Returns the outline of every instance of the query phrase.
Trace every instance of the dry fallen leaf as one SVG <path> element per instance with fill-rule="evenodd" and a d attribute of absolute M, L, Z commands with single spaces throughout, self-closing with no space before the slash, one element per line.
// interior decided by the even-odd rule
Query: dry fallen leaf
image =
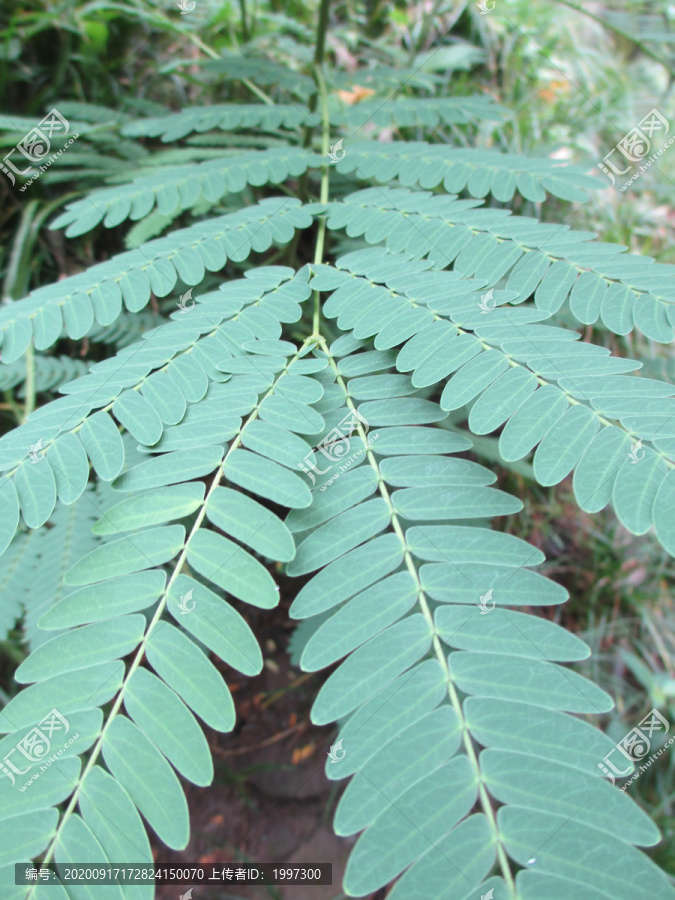
<path fill-rule="evenodd" d="M 313 754 L 315 747 L 314 741 L 300 748 L 294 748 L 292 755 L 292 765 L 296 765 L 306 759 Z"/>
<path fill-rule="evenodd" d="M 357 85 L 355 85 L 351 91 L 345 90 L 339 90 L 338 95 L 343 102 L 349 105 L 353 105 L 370 96 L 375 94 L 374 90 Z"/>

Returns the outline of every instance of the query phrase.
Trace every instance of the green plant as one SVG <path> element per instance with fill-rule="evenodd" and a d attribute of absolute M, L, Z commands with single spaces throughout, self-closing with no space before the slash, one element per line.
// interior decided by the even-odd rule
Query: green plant
<path fill-rule="evenodd" d="M 349 896 L 363 896 L 399 877 L 391 898 L 505 897 L 674 897 L 669 878 L 633 846 L 656 845 L 658 830 L 631 799 L 602 779 L 599 767 L 622 730 L 609 737 L 580 717 L 610 712 L 610 695 L 562 664 L 586 659 L 590 650 L 578 638 L 529 608 L 562 605 L 567 591 L 536 570 L 545 554 L 491 520 L 520 513 L 522 500 L 492 486 L 498 477 L 465 452 L 551 487 L 572 473 L 577 506 L 592 514 L 611 504 L 620 522 L 637 536 L 652 529 L 667 552 L 675 555 L 673 384 L 635 374 L 642 364 L 610 352 L 608 343 L 631 333 L 665 344 L 673 340 L 673 270 L 561 225 L 513 215 L 499 203 L 584 200 L 598 180 L 555 161 L 409 141 L 349 141 L 367 126 L 402 131 L 499 120 L 506 112 L 486 97 L 378 96 L 352 105 L 339 102 L 324 54 L 328 4 L 323 2 L 312 81 L 299 81 L 301 96 L 282 103 L 225 104 L 106 124 L 130 142 L 159 137 L 166 144 L 206 131 L 273 133 L 285 146 L 224 154 L 202 162 L 138 148 L 140 175 L 74 200 L 52 225 L 75 237 L 130 221 L 164 236 L 135 245 L 141 230 L 126 232 L 127 250 L 1 309 L 2 389 L 23 386 L 12 407 L 20 424 L 0 440 L 0 570 L 5 632 L 24 617 L 28 654 L 14 674 L 20 689 L 0 711 L 0 760 L 55 709 L 79 738 L 55 764 L 22 790 L 21 772 L 1 780 L 0 873 L 9 899 L 41 896 L 41 888 L 13 886 L 13 862 L 152 861 L 143 818 L 169 848 L 184 848 L 189 834 L 187 806 L 177 774 L 200 786 L 211 784 L 214 766 L 198 718 L 222 733 L 234 726 L 234 703 L 208 651 L 247 676 L 260 672 L 263 657 L 245 617 L 246 603 L 268 610 L 280 601 L 272 564 L 303 581 L 290 612 L 303 623 L 293 641 L 303 669 L 316 672 L 343 660 L 320 689 L 311 714 L 317 724 L 341 723 L 327 776 L 352 779 L 338 804 L 334 829 L 344 835 L 361 832 L 344 879 Z M 73 365 L 44 351 L 86 338 L 90 345 L 120 343 L 116 352 L 73 380 Z M 152 299 L 157 325 L 135 341 L 134 323 Z M 110 896 L 150 898 L 152 886 L 109 890 Z M 62 396 L 34 407 L 36 395 L 58 387 Z M 584 325 L 593 342 L 565 325 Z"/>

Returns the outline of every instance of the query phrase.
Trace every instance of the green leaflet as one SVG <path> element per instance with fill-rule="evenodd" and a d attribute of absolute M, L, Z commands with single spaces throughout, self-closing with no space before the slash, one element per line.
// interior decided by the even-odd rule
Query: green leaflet
<path fill-rule="evenodd" d="M 366 544 L 353 550 L 331 563 L 313 578 L 300 590 L 291 607 L 290 614 L 296 618 L 315 615 L 334 606 L 377 581 L 397 568 L 404 557 L 400 542 L 394 535 L 387 534 L 378 537 Z"/>
<path fill-rule="evenodd" d="M 651 821 L 636 804 L 630 803 L 625 794 L 614 789 L 608 782 L 542 758 L 534 772 L 519 755 L 504 750 L 484 749 L 480 757 L 481 768 L 491 793 L 502 802 L 562 816 L 572 816 L 576 819 L 630 843 L 649 846 L 658 841 L 658 832 Z"/>
<path fill-rule="evenodd" d="M 543 562 L 543 555 L 540 551 L 523 541 L 510 535 L 490 531 L 484 528 L 457 526 L 416 526 L 408 529 L 406 536 L 407 545 L 420 559 L 440 562 L 493 564 L 516 567 L 537 565 Z"/>
<path fill-rule="evenodd" d="M 93 863 L 97 860 L 104 860 L 105 855 L 101 846 L 92 832 L 79 816 L 74 814 L 68 820 L 59 835 L 54 852 L 55 861 L 63 865 L 71 865 L 75 863 Z M 106 900 L 121 900 L 124 896 L 121 885 L 104 885 Z M 94 898 L 94 886 L 85 886 L 86 896 Z"/>
<path fill-rule="evenodd" d="M 268 571 L 248 553 L 236 544 L 212 532 L 202 529 L 190 541 L 187 552 L 187 561 L 191 567 L 223 590 L 244 601 L 259 607 L 269 609 L 277 605 L 279 601 L 278 589 Z"/>
<path fill-rule="evenodd" d="M 188 450 L 180 450 L 164 454 L 141 463 L 126 472 L 116 479 L 113 485 L 114 490 L 125 492 L 143 490 L 190 480 L 211 473 L 222 461 L 223 451 L 221 446 L 207 446 L 200 449 Z"/>
<path fill-rule="evenodd" d="M 59 817 L 58 811 L 54 809 L 43 809 L 32 811 L 0 822 L 0 838 L 2 842 L 0 854 L 0 864 L 4 866 L 14 862 L 19 862 L 43 852 L 55 832 Z"/>
<path fill-rule="evenodd" d="M 536 390 L 537 384 L 536 376 L 519 367 L 515 367 L 508 370 L 489 386 L 473 405 L 469 417 L 469 427 L 475 434 L 487 434 L 494 430 L 505 422 L 528 398 Z"/>
<path fill-rule="evenodd" d="M 123 500 L 107 511 L 94 525 L 92 529 L 96 534 L 106 535 L 143 528 L 153 525 L 164 524 L 176 519 L 181 519 L 198 509 L 204 498 L 205 484 L 198 482 L 189 482 L 168 487 L 160 487 Z"/>
<path fill-rule="evenodd" d="M 455 683 L 466 693 L 479 696 L 500 698 L 533 704 L 541 708 L 560 709 L 572 712 L 600 713 L 610 711 L 615 705 L 610 697 L 592 683 L 574 673 L 544 661 L 521 661 L 499 654 L 491 654 L 488 659 L 483 652 L 461 651 L 451 654 L 449 661 Z"/>
<path fill-rule="evenodd" d="M 576 719 L 557 711 L 539 709 L 536 719 L 531 716 L 532 705 L 511 700 L 499 700 L 481 697 L 470 697 L 465 702 L 464 707 L 472 733 L 483 746 L 533 755 L 551 760 L 557 764 L 567 765 L 586 773 L 597 775 L 597 763 L 615 747 L 610 738 L 580 719 Z"/>
<path fill-rule="evenodd" d="M 246 620 L 232 607 L 207 587 L 185 575 L 179 575 L 170 590 L 168 609 L 177 622 L 231 666 L 247 675 L 256 675 L 262 670 L 263 660 L 258 644 Z"/>
<path fill-rule="evenodd" d="M 150 862 L 152 858 L 151 848 L 140 816 L 125 790 L 100 766 L 94 766 L 87 777 L 86 788 L 79 800 L 83 819 L 102 847 L 108 859 L 118 861 L 127 861 Z M 152 895 L 152 885 L 127 885 L 125 889 L 128 896 L 134 900 L 148 900 Z"/>
<path fill-rule="evenodd" d="M 431 643 L 431 633 L 423 616 L 416 614 L 404 619 L 362 646 L 341 664 L 319 691 L 312 710 L 312 720 L 317 724 L 324 724 L 345 715 L 420 659 L 427 651 Z M 383 664 L 375 666 L 374 660 L 385 660 Z"/>
<path fill-rule="evenodd" d="M 533 392 L 517 408 L 504 427 L 499 440 L 499 450 L 505 460 L 519 460 L 536 446 L 567 409 L 568 403 L 560 390 L 553 385 L 547 384 Z"/>
<path fill-rule="evenodd" d="M 105 736 L 102 749 L 103 759 L 116 780 L 125 790 L 143 815 L 166 844 L 175 849 L 182 849 L 187 845 L 189 828 L 187 804 L 180 783 L 166 759 L 138 727 L 125 717 L 118 716 L 113 721 Z"/>
<path fill-rule="evenodd" d="M 565 602 L 569 595 L 563 587 L 539 574 L 520 567 L 516 568 L 507 555 L 498 553 L 498 543 L 492 544 L 492 555 L 469 560 L 458 553 L 451 555 L 445 552 L 445 545 L 429 527 L 431 552 L 427 555 L 443 561 L 420 566 L 420 577 L 423 587 L 433 599 L 440 602 L 477 604 L 483 596 L 489 594 L 484 602 L 489 608 L 494 601 L 495 606 L 512 605 L 553 605 Z M 522 565 L 536 565 L 535 548 L 530 548 L 533 552 Z M 423 559 L 428 557 L 413 545 L 414 552 Z M 507 550 L 508 544 L 503 544 L 503 550 Z M 467 618 L 471 610 L 466 610 Z"/>
<path fill-rule="evenodd" d="M 400 675 L 358 708 L 340 730 L 339 737 L 351 750 L 343 758 L 335 761 L 328 760 L 326 764 L 326 775 L 332 779 L 340 779 L 348 776 L 359 770 L 365 763 L 404 728 L 412 725 L 439 704 L 447 692 L 443 671 L 436 659 L 429 659 L 417 665 Z M 351 740 L 358 734 L 358 740 Z"/>
<path fill-rule="evenodd" d="M 665 460 L 650 449 L 647 449 L 641 461 L 636 463 L 627 456 L 617 472 L 612 494 L 613 503 L 619 520 L 634 534 L 644 534 L 652 525 L 652 511 L 656 497 L 669 473 Z M 641 456 L 640 452 L 635 452 L 634 459 Z"/>
<path fill-rule="evenodd" d="M 665 548 L 672 554 L 675 547 L 675 530 L 672 513 L 675 494 L 673 470 L 671 470 L 661 483 L 655 498 L 652 512 L 654 525 L 657 536 Z"/>
<path fill-rule="evenodd" d="M 111 481 L 119 474 L 124 462 L 124 447 L 118 430 L 110 416 L 103 411 L 87 419 L 82 426 L 79 436 L 97 474 L 106 481 Z"/>
<path fill-rule="evenodd" d="M 440 637 L 449 645 L 460 649 L 480 651 L 488 653 L 495 651 L 525 658 L 564 661 L 573 661 L 587 658 L 591 651 L 585 643 L 559 626 L 546 619 L 496 607 L 487 614 L 476 605 L 468 606 L 450 606 L 439 607 L 435 612 L 435 624 Z M 428 571 L 431 567 L 425 566 L 425 585 L 429 577 Z"/>
<path fill-rule="evenodd" d="M 415 766 L 416 771 L 424 772 L 425 777 L 396 798 L 396 802 L 358 840 L 350 858 L 344 881 L 352 893 L 359 894 L 375 890 L 397 876 L 411 863 L 426 853 L 429 847 L 445 836 L 458 821 L 469 812 L 476 799 L 477 787 L 471 783 L 470 768 L 465 756 L 458 756 L 444 766 L 431 770 Z"/>
<path fill-rule="evenodd" d="M 442 705 L 416 722 L 414 726 L 401 732 L 395 740 L 382 747 L 379 753 L 368 761 L 352 780 L 341 797 L 336 810 L 334 825 L 336 833 L 343 835 L 353 834 L 370 825 L 391 806 L 395 807 L 398 797 L 423 778 L 426 773 L 446 762 L 456 751 L 460 742 L 460 734 L 456 715 L 450 706 Z"/>
<path fill-rule="evenodd" d="M 93 550 L 68 571 L 64 579 L 66 584 L 77 585 L 84 585 L 102 581 L 119 574 L 127 574 L 140 571 L 170 561 L 182 547 L 185 537 L 185 530 L 183 526 L 176 525 L 150 529 L 140 534 L 112 541 Z"/>
<path fill-rule="evenodd" d="M 226 479 L 264 498 L 291 508 L 305 508 L 311 504 L 311 496 L 308 488 L 304 481 L 275 462 L 261 458 L 246 450 L 236 450 L 224 461 L 223 472 Z"/>
<path fill-rule="evenodd" d="M 225 488 L 217 488 L 209 497 L 206 510 L 208 518 L 221 529 L 271 559 L 287 562 L 295 556 L 295 547 L 291 533 L 281 520 L 273 513 L 257 502 L 236 491 Z"/>
<path fill-rule="evenodd" d="M 89 472 L 89 462 L 83 446 L 74 434 L 67 433 L 60 436 L 50 447 L 45 455 L 53 474 L 58 498 L 62 503 L 69 505 L 76 501 L 84 491 L 88 480 Z"/>
<path fill-rule="evenodd" d="M 21 665 L 15 674 L 16 680 L 20 683 L 37 682 L 63 673 L 86 668 L 91 665 L 123 657 L 137 647 L 144 633 L 146 624 L 145 617 L 141 615 L 132 615 L 103 623 L 88 625 L 54 638 L 39 647 Z"/>
<path fill-rule="evenodd" d="M 407 612 L 417 600 L 417 587 L 408 572 L 401 572 L 384 579 L 347 602 L 318 629 L 306 645 L 301 660 L 301 667 L 306 671 L 316 671 L 329 665 L 351 652 L 370 638 L 396 621 Z"/>
<path fill-rule="evenodd" d="M 519 512 L 522 508 L 522 502 L 509 495 L 491 488 L 477 487 L 472 486 L 468 488 L 459 487 L 443 488 L 413 488 L 396 491 L 391 497 L 396 512 L 409 521 L 422 520 L 426 521 L 459 518 L 487 518 Z"/>
<path fill-rule="evenodd" d="M 294 576 L 307 573 L 326 565 L 381 532 L 390 523 L 390 514 L 388 506 L 380 497 L 366 502 L 342 513 L 316 530 L 299 545 L 294 559 L 287 567 L 288 574 Z"/>
<path fill-rule="evenodd" d="M 369 466 L 364 467 L 343 473 L 337 481 L 330 485 L 330 490 L 312 492 L 312 506 L 301 510 L 291 510 L 286 519 L 286 525 L 292 533 L 303 532 L 318 526 L 373 494 L 377 488 L 377 475 Z"/>
<path fill-rule="evenodd" d="M 12 482 L 7 477 L 0 479 L 0 499 L 2 503 L 2 508 L 3 514 L 0 518 L 0 549 L 4 553 L 15 534 L 19 521 L 19 516 L 20 508 L 17 494 Z"/>
<path fill-rule="evenodd" d="M 400 427 L 381 428 L 377 430 L 378 438 L 372 449 L 376 455 L 397 456 L 408 453 L 421 454 L 436 454 L 458 452 L 470 449 L 471 443 L 467 438 L 437 429 L 404 426 Z"/>
<path fill-rule="evenodd" d="M 417 456 L 400 456 L 381 460 L 379 466 L 381 472 L 386 482 L 394 487 L 444 487 L 448 486 L 457 487 L 468 485 L 484 486 L 491 484 L 496 480 L 496 476 L 487 469 L 468 460 L 443 457 Z"/>
<path fill-rule="evenodd" d="M 55 480 L 50 466 L 43 460 L 22 465 L 14 477 L 14 485 L 21 509 L 22 515 L 27 526 L 31 528 L 37 528 L 44 524 L 53 511 L 57 497 Z"/>
<path fill-rule="evenodd" d="M 166 623 L 152 631 L 146 646 L 146 653 L 148 660 L 160 677 L 166 681 L 195 713 L 214 729 L 223 732 L 232 730 L 235 720 L 234 705 L 230 694 L 218 671 L 196 644 L 179 630 Z"/>
<path fill-rule="evenodd" d="M 570 408 L 558 419 L 539 445 L 533 459 L 535 476 L 540 483 L 546 485 L 556 484 L 567 475 L 579 460 L 598 430 L 600 424 L 594 413 L 584 406 L 578 405 Z"/>
<path fill-rule="evenodd" d="M 648 891 L 652 897 L 665 898 L 672 896 L 672 890 L 664 874 L 644 855 L 619 840 L 605 836 L 603 842 L 612 865 L 605 865 L 601 870 L 584 854 L 579 853 L 579 846 L 591 846 L 597 833 L 595 829 L 574 820 L 565 827 L 562 817 L 542 812 L 535 816 L 522 809 L 509 806 L 498 810 L 498 820 L 509 854 L 521 865 L 527 865 L 527 858 L 536 858 L 536 872 L 561 876 L 570 876 L 597 891 L 605 891 L 608 887 L 614 896 L 627 900 L 638 890 Z M 556 831 L 556 853 L 551 853 L 550 836 Z"/>
<path fill-rule="evenodd" d="M 71 592 L 44 614 L 39 623 L 40 627 L 49 630 L 72 627 L 146 609 L 159 598 L 167 579 L 163 571 L 149 570 L 122 576 Z"/>
<path fill-rule="evenodd" d="M 124 667 L 120 661 L 114 661 L 55 676 L 39 683 L 32 685 L 14 697 L 4 708 L 0 716 L 0 733 L 8 733 L 25 726 L 34 724 L 36 719 L 41 719 L 39 713 L 45 708 L 49 709 L 56 708 L 65 716 L 71 711 L 94 709 L 106 702 L 116 693 L 122 682 Z"/>
<path fill-rule="evenodd" d="M 179 697 L 157 677 L 145 669 L 137 668 L 130 678 L 125 694 L 125 707 L 131 718 L 184 777 L 198 785 L 209 785 L 213 778 L 213 768 L 209 748 L 203 733 L 193 716 Z"/>
<path fill-rule="evenodd" d="M 403 875 L 391 893 L 392 900 L 421 900 L 425 898 L 440 900 L 450 891 L 461 896 L 461 891 L 466 891 L 462 900 L 467 900 L 477 890 L 487 886 L 487 882 L 480 884 L 489 873 L 495 861 L 495 850 L 490 838 L 491 832 L 483 815 L 473 815 L 463 821 L 447 835 L 435 844 L 432 851 L 425 854 Z"/>

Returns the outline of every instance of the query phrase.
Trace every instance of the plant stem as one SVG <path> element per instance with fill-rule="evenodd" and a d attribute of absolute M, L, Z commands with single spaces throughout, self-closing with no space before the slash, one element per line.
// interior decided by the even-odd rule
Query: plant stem
<path fill-rule="evenodd" d="M 247 24 L 245 0 L 239 0 L 240 9 L 241 13 L 242 27 L 242 35 L 245 42 L 248 42 L 249 38 L 249 33 Z"/>
<path fill-rule="evenodd" d="M 325 28 L 327 24 L 329 0 L 322 0 L 319 22 L 319 32 L 315 57 L 314 72 L 321 101 L 322 125 L 322 154 L 325 161 L 322 167 L 320 198 L 320 202 L 324 204 L 328 202 L 329 196 L 329 161 L 330 125 L 327 90 L 322 68 L 325 37 Z M 319 223 L 315 252 L 314 263 L 318 265 L 322 263 L 326 237 L 326 217 L 322 216 Z M 314 291 L 313 335 L 317 335 L 319 331 L 320 311 L 320 291 Z"/>
<path fill-rule="evenodd" d="M 327 30 L 330 0 L 321 0 L 319 12 L 319 19 L 317 29 L 317 34 L 314 61 L 314 66 L 322 66 L 324 60 L 325 42 Z"/>

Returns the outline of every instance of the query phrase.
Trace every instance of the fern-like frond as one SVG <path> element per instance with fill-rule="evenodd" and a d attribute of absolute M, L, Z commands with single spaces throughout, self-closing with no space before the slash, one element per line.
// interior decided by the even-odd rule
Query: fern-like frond
<path fill-rule="evenodd" d="M 343 887 L 350 896 L 368 895 L 402 875 L 389 895 L 400 900 L 468 898 L 487 892 L 506 897 L 515 878 L 519 897 L 602 896 L 607 889 L 624 899 L 643 889 L 664 900 L 675 895 L 662 871 L 631 845 L 651 846 L 659 840 L 656 828 L 634 803 L 598 776 L 598 761 L 614 747 L 611 739 L 570 713 L 603 714 L 613 706 L 610 696 L 564 665 L 588 656 L 584 643 L 551 622 L 507 607 L 544 607 L 563 603 L 567 592 L 532 569 L 545 559 L 540 551 L 516 537 L 459 522 L 513 513 L 521 502 L 489 486 L 495 477 L 488 470 L 452 455 L 469 448 L 469 440 L 432 426 L 448 416 L 438 405 L 420 397 L 409 377 L 394 372 L 391 350 L 350 350 L 342 337 L 332 351 L 322 344 L 345 405 L 333 411 L 326 425 L 351 419 L 358 433 L 341 452 L 329 441 L 324 450 L 345 463 L 357 452 L 367 459 L 356 469 L 345 472 L 306 509 L 293 510 L 286 519 L 298 548 L 286 571 L 295 576 L 317 573 L 301 588 L 290 610 L 295 619 L 325 618 L 305 645 L 300 666 L 310 672 L 341 662 L 321 688 L 311 712 L 314 723 L 343 722 L 325 771 L 330 779 L 352 777 L 337 806 L 333 828 L 340 835 L 360 834 L 347 866 Z M 355 307 L 359 291 L 354 282 L 351 293 Z"/>
<path fill-rule="evenodd" d="M 16 671 L 16 681 L 29 686 L 10 701 L 0 714 L 3 754 L 54 708 L 80 738 L 27 790 L 28 805 L 17 804 L 18 790 L 5 778 L 0 785 L 1 809 L 10 810 L 11 820 L 0 820 L 0 866 L 8 866 L 38 852 L 64 865 L 85 858 L 129 863 L 152 859 L 142 816 L 165 844 L 177 850 L 187 846 L 189 829 L 186 799 L 176 773 L 195 784 L 208 785 L 214 776 L 208 744 L 196 716 L 218 731 L 232 730 L 235 710 L 227 686 L 198 643 L 239 672 L 252 676 L 262 669 L 262 653 L 236 601 L 269 610 L 277 605 L 280 591 L 259 556 L 287 563 L 296 553 L 291 532 L 270 506 L 299 509 L 310 505 L 312 497 L 304 480 L 292 470 L 311 450 L 300 434 L 323 432 L 325 420 L 309 405 L 322 397 L 322 386 L 307 375 L 325 367 L 325 361 L 306 357 L 309 341 L 297 349 L 287 342 L 262 338 L 247 344 L 247 352 L 233 358 L 224 350 L 221 358 L 232 376 L 210 417 L 237 419 L 228 437 L 204 431 L 192 449 L 159 454 L 127 470 L 111 485 L 121 500 L 102 514 L 93 529 L 104 541 L 69 567 L 63 582 L 73 589 L 42 616 L 39 628 L 59 634 L 37 647 Z M 241 399 L 253 397 L 243 421 Z M 73 795 L 63 814 L 54 807 Z M 87 765 L 81 769 L 78 755 L 87 752 Z M 132 662 L 127 669 L 121 659 L 129 654 Z M 113 701 L 105 716 L 99 707 Z"/>
<path fill-rule="evenodd" d="M 313 221 L 296 198 L 269 198 L 236 213 L 213 218 L 146 243 L 136 250 L 125 252 L 82 273 L 35 291 L 29 296 L 0 310 L 0 323 L 2 362 L 7 363 L 19 359 L 33 340 L 37 349 L 45 349 L 59 339 L 64 328 L 69 338 L 78 339 L 85 335 L 95 321 L 102 325 L 109 325 L 117 319 L 124 305 L 132 312 L 142 310 L 148 302 L 151 291 L 158 297 L 168 296 L 180 278 L 193 287 L 201 282 L 207 271 L 216 272 L 223 268 L 228 258 L 237 261 L 245 260 L 252 251 L 260 252 L 269 248 L 273 242 L 286 243 L 292 238 L 296 228 L 305 228 Z M 88 220 L 79 219 L 80 228 L 85 231 L 103 219 L 104 211 L 92 206 Z"/>
<path fill-rule="evenodd" d="M 22 639 L 31 651 L 46 641 L 51 636 L 39 628 L 37 622 L 51 607 L 70 592 L 63 582 L 64 574 L 82 554 L 95 547 L 99 540 L 92 532 L 92 525 L 99 516 L 99 508 L 110 492 L 105 482 L 95 487 L 88 485 L 77 502 L 68 506 L 57 506 L 50 518 L 48 528 L 29 531 L 17 534 L 5 553 L 0 558 L 0 609 L 2 613 L 2 634 L 19 619 L 23 618 Z M 39 453 L 33 465 L 45 464 Z"/>
<path fill-rule="evenodd" d="M 158 313 L 148 310 L 133 313 L 124 308 L 116 321 L 110 325 L 106 326 L 94 324 L 85 336 L 89 341 L 109 344 L 114 344 L 117 349 L 121 349 L 139 340 L 144 332 L 148 332 L 160 325 L 165 324 L 166 318 Z"/>
<path fill-rule="evenodd" d="M 155 174 L 143 175 L 130 183 L 95 191 L 83 199 L 69 204 L 66 209 L 51 225 L 52 229 L 66 228 L 66 236 L 75 236 L 86 232 L 99 223 L 93 221 L 92 207 L 103 214 L 100 220 L 106 228 L 116 227 L 128 218 L 139 220 L 155 210 L 162 215 L 173 217 L 205 200 L 215 204 L 227 193 L 241 192 L 247 185 L 279 184 L 291 176 L 300 176 L 312 165 L 320 164 L 321 159 L 301 148 L 288 147 L 247 153 L 181 167 L 162 166 Z"/>
<path fill-rule="evenodd" d="M 675 386 L 659 380 L 621 375 L 639 369 L 640 362 L 614 357 L 603 347 L 580 341 L 578 332 L 535 323 L 546 315 L 539 310 L 496 305 L 509 299 L 509 291 L 495 291 L 490 307 L 472 281 L 455 272 L 424 272 L 429 265 L 378 249 L 354 252 L 338 261 L 338 268 L 319 267 L 312 288 L 333 291 L 324 304 L 324 314 L 359 340 L 372 339 L 375 352 L 391 352 L 396 346 L 395 365 L 398 372 L 409 373 L 414 388 L 443 385 L 439 406 L 447 412 L 466 408 L 470 433 L 484 435 L 500 429 L 499 450 L 505 460 L 520 460 L 534 450 L 533 471 L 541 485 L 556 485 L 574 470 L 574 492 L 580 507 L 596 513 L 611 501 L 621 522 L 634 534 L 644 534 L 651 526 L 668 551 L 675 554 L 675 534 L 672 510 L 675 499 Z M 632 450 L 638 439 L 654 445 Z"/>
<path fill-rule="evenodd" d="M 655 341 L 671 343 L 675 321 L 675 266 L 658 264 L 648 257 L 625 253 L 622 245 L 592 241 L 594 233 L 571 231 L 567 225 L 543 224 L 534 219 L 510 215 L 508 210 L 476 209 L 480 202 L 383 187 L 366 189 L 327 205 L 329 229 L 346 229 L 350 237 L 363 235 L 370 244 L 385 241 L 390 251 L 407 251 L 419 258 L 425 255 L 439 268 L 453 264 L 455 270 L 483 282 L 486 289 L 502 283 L 505 289 L 517 293 L 511 302 L 521 303 L 533 294 L 536 307 L 551 315 L 567 301 L 574 317 L 583 324 L 593 324 L 599 320 L 611 331 L 625 336 L 634 328 Z M 308 209 L 319 211 L 323 208 L 315 204 Z"/>
<path fill-rule="evenodd" d="M 163 143 L 179 140 L 194 132 L 205 132 L 213 129 L 230 130 L 241 128 L 268 131 L 275 131 L 281 128 L 296 130 L 303 126 L 316 125 L 319 121 L 319 116 L 301 105 L 224 104 L 183 110 L 181 112 L 165 116 L 137 120 L 123 126 L 122 135 L 129 137 L 160 137 Z"/>
<path fill-rule="evenodd" d="M 36 392 L 53 391 L 66 382 L 86 373 L 90 366 L 83 360 L 63 356 L 59 357 L 36 354 L 34 358 L 34 388 Z M 25 359 L 19 359 L 12 363 L 0 367 L 0 390 L 8 390 L 24 383 L 27 375 Z M 22 398 L 26 395 L 22 386 L 17 393 L 18 397 Z"/>
<path fill-rule="evenodd" d="M 490 192 L 498 201 L 509 202 L 517 190 L 526 199 L 536 202 L 544 201 L 547 193 L 571 201 L 585 201 L 589 197 L 585 191 L 605 187 L 599 180 L 588 175 L 580 168 L 567 165 L 551 159 L 539 159 L 491 151 L 453 148 L 444 145 L 398 141 L 384 144 L 376 141 L 359 141 L 346 145 L 344 158 L 337 163 L 337 171 L 343 173 L 356 172 L 359 178 L 388 182 L 397 178 L 402 185 L 409 187 L 417 184 L 426 189 L 434 188 L 442 184 L 446 191 L 454 194 L 466 189 L 474 197 L 483 198 Z"/>
<path fill-rule="evenodd" d="M 175 312 L 172 320 L 148 333 L 143 341 L 125 348 L 114 357 L 92 366 L 90 373 L 60 388 L 66 395 L 34 412 L 24 424 L 0 440 L 0 471 L 8 472 L 0 482 L 1 544 L 6 547 L 19 524 L 19 509 L 27 526 L 35 529 L 47 521 L 58 499 L 67 505 L 78 499 L 88 482 L 90 461 L 100 478 L 109 482 L 122 472 L 126 450 L 112 415 L 143 445 L 158 451 L 189 447 L 229 439 L 222 434 L 236 433 L 240 423 L 238 417 L 254 408 L 257 392 L 269 389 L 278 365 L 278 355 L 253 363 L 243 355 L 250 342 L 278 341 L 283 322 L 296 322 L 302 314 L 300 304 L 309 294 L 306 271 L 289 280 L 294 271 L 280 266 L 254 270 L 249 277 L 223 285 L 222 289 L 202 296 L 196 308 Z M 232 372 L 248 373 L 237 380 L 239 390 L 233 393 Z M 186 416 L 188 405 L 201 402 L 196 416 Z M 260 416 L 268 415 L 269 406 L 283 406 L 277 397 L 268 403 Z M 233 405 L 230 418 L 221 414 L 230 399 Z M 43 453 L 45 465 L 34 465 L 33 459 Z M 178 426 L 174 431 L 164 435 L 166 426 Z"/>
<path fill-rule="evenodd" d="M 382 127 L 411 127 L 424 126 L 433 127 L 442 124 L 466 124 L 476 121 L 502 121 L 509 111 L 484 95 L 475 95 L 468 97 L 441 97 L 428 98 L 410 97 L 391 99 L 384 97 L 376 99 L 372 98 L 352 105 L 339 104 L 336 100 L 331 108 L 331 120 L 335 125 L 348 126 L 358 129 L 369 123 Z"/>
<path fill-rule="evenodd" d="M 203 67 L 205 72 L 217 74 L 219 80 L 238 80 L 246 78 L 260 85 L 270 85 L 279 90 L 283 99 L 288 103 L 291 97 L 299 97 L 306 102 L 317 90 L 313 79 L 291 67 L 262 56 L 254 55 L 244 47 L 245 53 L 221 50 L 220 59 L 204 61 Z M 248 123 L 243 123 L 245 128 Z"/>

